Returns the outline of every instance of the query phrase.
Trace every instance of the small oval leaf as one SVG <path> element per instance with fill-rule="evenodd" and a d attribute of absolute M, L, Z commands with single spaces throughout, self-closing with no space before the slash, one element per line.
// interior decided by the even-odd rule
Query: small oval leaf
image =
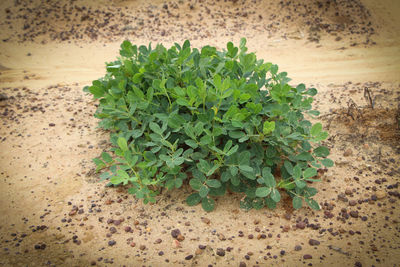
<path fill-rule="evenodd" d="M 300 209 L 302 206 L 302 200 L 299 196 L 295 196 L 292 201 L 293 207 L 293 208 L 297 209 Z"/>
<path fill-rule="evenodd" d="M 198 204 L 201 200 L 201 198 L 199 194 L 198 193 L 194 193 L 190 195 L 189 195 L 186 200 L 187 204 L 190 206 L 194 206 Z"/>
<path fill-rule="evenodd" d="M 213 210 L 215 206 L 215 201 L 211 198 L 203 198 L 202 203 L 202 207 L 205 211 L 209 212 Z"/>

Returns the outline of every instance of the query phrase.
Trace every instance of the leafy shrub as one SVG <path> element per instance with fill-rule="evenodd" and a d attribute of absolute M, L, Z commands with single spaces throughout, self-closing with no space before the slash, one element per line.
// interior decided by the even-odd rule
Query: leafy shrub
<path fill-rule="evenodd" d="M 93 85 L 84 89 L 100 101 L 95 117 L 100 119 L 99 127 L 111 132 L 112 155 L 103 151 L 100 158 L 94 159 L 98 171 L 108 169 L 100 175 L 102 180 L 109 179 L 111 185 L 129 185 L 128 191 L 146 202 L 156 202 L 155 196 L 165 187 L 169 190 L 180 187 L 187 180 L 194 192 L 186 198 L 189 206 L 201 203 L 205 211 L 213 211 L 215 204 L 213 197 L 224 195 L 227 190 L 246 194 L 241 203 L 241 208 L 274 208 L 281 198 L 281 192 L 285 191 L 292 197 L 294 209 L 301 208 L 304 200 L 312 209 L 319 209 L 318 203 L 312 198 L 318 191 L 309 185 L 317 181 L 317 168 L 333 166 L 333 162 L 327 158 L 329 151 L 326 146 L 310 146 L 327 138 L 328 133 L 323 131 L 320 123 L 313 124 L 304 118 L 303 112 L 316 117 L 319 113 L 311 108 L 312 98 L 318 91 L 314 88 L 307 89 L 303 83 L 294 88 L 288 84 L 290 80 L 285 72 L 278 73 L 278 66 L 258 60 L 253 52 L 248 54 L 244 37 L 237 48 L 229 41 L 226 51 L 218 51 L 215 47 L 206 46 L 201 49 L 191 48 L 188 40 L 181 46 L 176 43 L 169 50 L 159 43 L 155 48 L 133 45 L 128 41 L 122 42 L 119 60 L 107 64 L 107 73 L 104 78 L 93 81 Z"/>

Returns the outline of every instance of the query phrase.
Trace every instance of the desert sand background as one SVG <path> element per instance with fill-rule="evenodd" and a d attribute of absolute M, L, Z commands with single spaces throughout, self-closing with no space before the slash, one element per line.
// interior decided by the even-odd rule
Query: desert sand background
<path fill-rule="evenodd" d="M 400 98 L 400 2 L 396 0 L 322 0 L 318 1 L 224 0 L 169 1 L 119 0 L 104 1 L 74 0 L 42 1 L 2 0 L 0 7 L 0 265 L 5 266 L 212 266 L 399 266 L 400 258 L 399 164 L 400 160 L 399 108 Z M 124 188 L 107 188 L 99 180 L 91 160 L 109 147 L 108 134 L 96 128 L 97 120 L 93 117 L 96 101 L 82 91 L 83 87 L 105 74 L 105 63 L 116 59 L 121 41 L 128 39 L 135 44 L 162 43 L 166 46 L 189 39 L 195 48 L 210 44 L 223 49 L 229 40 L 237 44 L 241 37 L 246 37 L 249 49 L 265 60 L 279 65 L 281 71 L 287 71 L 293 84 L 304 83 L 319 90 L 314 106 L 322 113 L 319 118 L 331 135 L 325 144 L 330 147 L 335 166 L 322 177 L 317 198 L 323 209 L 317 212 L 304 208 L 294 212 L 287 198 L 274 210 L 246 211 L 239 209 L 240 195 L 227 195 L 218 199 L 216 209 L 210 213 L 204 212 L 200 206 L 188 207 L 184 202 L 191 188 L 163 193 L 155 205 L 144 205 L 128 194 Z M 185 239 L 178 242 L 170 235 L 173 229 L 179 229 Z"/>

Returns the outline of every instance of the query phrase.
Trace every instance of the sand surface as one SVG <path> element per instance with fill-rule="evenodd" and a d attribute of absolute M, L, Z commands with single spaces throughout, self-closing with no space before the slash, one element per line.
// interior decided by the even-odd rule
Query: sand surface
<path fill-rule="evenodd" d="M 78 0 L 40 1 L 2 0 L 0 7 L 0 266 L 106 266 L 342 266 L 400 266 L 400 211 L 399 207 L 400 149 L 400 2 L 395 0 L 319 1 L 226 0 L 166 1 L 124 0 L 100 1 Z M 109 147 L 108 134 L 96 128 L 98 121 L 93 117 L 96 102 L 81 89 L 105 74 L 105 62 L 114 60 L 118 55 L 119 45 L 126 38 L 137 44 L 162 43 L 166 46 L 189 39 L 196 48 L 210 43 L 222 49 L 229 40 L 238 43 L 241 37 L 246 37 L 249 50 L 257 52 L 257 57 L 278 64 L 281 71 L 287 71 L 293 84 L 304 83 L 319 90 L 314 106 L 321 112 L 320 119 L 331 135 L 325 144 L 330 147 L 335 166 L 322 177 L 317 198 L 323 209 L 315 213 L 307 207 L 295 212 L 285 200 L 274 210 L 246 211 L 239 209 L 240 195 L 233 194 L 218 198 L 216 210 L 205 213 L 200 206 L 188 207 L 184 202 L 191 188 L 162 193 L 155 205 L 143 205 L 121 188 L 106 188 L 104 183 L 100 183 L 91 160 Z M 173 229 L 179 229 L 185 239 L 178 243 L 171 235 Z M 216 255 L 218 249 L 224 249 L 225 256 Z M 365 96 L 365 91 L 370 91 L 371 99 Z M 316 246 L 310 239 L 320 241 Z"/>

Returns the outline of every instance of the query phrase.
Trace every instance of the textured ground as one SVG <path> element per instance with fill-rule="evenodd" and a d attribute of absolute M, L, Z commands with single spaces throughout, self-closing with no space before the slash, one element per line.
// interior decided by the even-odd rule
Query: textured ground
<path fill-rule="evenodd" d="M 90 265 L 147 266 L 399 266 L 400 258 L 399 164 L 400 160 L 399 106 L 400 100 L 400 6 L 398 1 L 347 0 L 329 1 L 252 1 L 248 0 L 148 1 L 96 1 L 80 0 L 38 1 L 4 0 L 0 5 L 0 266 L 86 266 Z M 211 44 L 223 49 L 227 41 L 238 42 L 242 36 L 246 36 L 250 51 L 256 51 L 258 57 L 277 64 L 292 77 L 294 84 L 302 82 L 319 89 L 314 106 L 321 111 L 320 119 L 331 135 L 325 144 L 330 147 L 335 166 L 322 177 L 317 198 L 323 208 L 319 213 L 306 208 L 294 212 L 285 200 L 274 210 L 244 211 L 239 209 L 240 195 L 227 195 L 218 199 L 215 212 L 207 213 L 199 207 L 189 207 L 183 202 L 191 189 L 162 193 L 156 205 L 143 205 L 121 188 L 106 188 L 99 182 L 91 160 L 108 147 L 108 135 L 96 128 L 97 122 L 93 117 L 96 102 L 81 91 L 83 87 L 104 74 L 104 62 L 113 60 L 118 54 L 119 44 L 126 38 L 137 44 L 162 42 L 167 45 L 189 39 L 194 47 Z M 182 236 L 179 242 L 171 236 L 178 228 Z"/>

